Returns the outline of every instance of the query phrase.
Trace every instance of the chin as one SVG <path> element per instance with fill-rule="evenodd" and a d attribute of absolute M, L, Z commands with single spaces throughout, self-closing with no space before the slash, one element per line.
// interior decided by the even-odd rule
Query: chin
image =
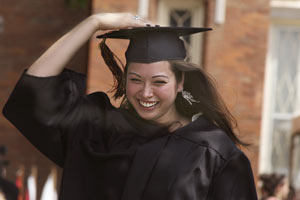
<path fill-rule="evenodd" d="M 152 114 L 148 113 L 140 112 L 142 111 L 137 111 L 138 115 L 143 119 L 145 120 L 154 121 L 156 117 Z"/>

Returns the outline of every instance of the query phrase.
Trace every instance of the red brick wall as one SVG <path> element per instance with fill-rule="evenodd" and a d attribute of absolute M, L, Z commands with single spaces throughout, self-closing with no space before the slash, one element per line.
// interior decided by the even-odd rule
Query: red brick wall
<path fill-rule="evenodd" d="M 248 0 L 244 1 L 234 0 L 227 0 L 226 17 L 225 23 L 221 25 L 214 24 L 214 10 L 215 8 L 214 1 L 209 1 L 207 11 L 208 13 L 207 24 L 215 30 L 207 34 L 206 58 L 205 69 L 215 77 L 220 91 L 230 109 L 238 121 L 240 135 L 243 140 L 254 144 L 247 149 L 244 149 L 250 159 L 256 177 L 258 173 L 258 166 L 259 144 L 262 113 L 262 100 L 264 80 L 265 64 L 267 48 L 267 39 L 269 23 L 269 0 Z"/>
<path fill-rule="evenodd" d="M 30 66 L 32 62 L 38 58 L 48 47 L 64 33 L 84 18 L 90 13 L 89 2 L 85 8 L 81 7 L 72 7 L 66 4 L 65 0 L 45 0 L 39 1 L 21 0 L 1 0 L 0 13 L 4 20 L 4 30 L 0 34 L 0 105 L 1 111 L 4 104 L 12 90 L 17 80 L 24 69 Z M 6 145 L 8 149 L 6 158 L 10 161 L 7 173 L 7 178 L 14 182 L 15 178 L 15 172 L 20 165 L 25 165 L 25 176 L 27 176 L 31 165 L 38 165 L 38 176 L 39 192 L 50 171 L 50 166 L 54 164 L 49 161 L 40 153 L 0 114 L 0 145 Z M 86 44 L 80 51 L 72 61 L 67 66 L 81 72 L 85 72 L 87 65 L 88 46 Z"/>

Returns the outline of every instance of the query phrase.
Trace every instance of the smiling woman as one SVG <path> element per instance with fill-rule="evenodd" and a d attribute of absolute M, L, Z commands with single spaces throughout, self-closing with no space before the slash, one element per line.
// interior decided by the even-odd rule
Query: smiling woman
<path fill-rule="evenodd" d="M 182 122 L 182 124 L 187 124 L 190 119 L 186 119 L 183 123 L 183 119 L 177 111 L 174 103 L 178 92 L 183 90 L 183 79 L 181 82 L 177 83 L 175 75 L 172 71 L 170 65 L 167 61 L 159 61 L 152 63 L 147 64 L 145 63 L 131 63 L 128 65 L 126 86 L 126 96 L 129 102 L 130 102 L 134 109 L 143 119 L 150 120 L 160 125 L 167 126 L 176 121 Z"/>
<path fill-rule="evenodd" d="M 212 79 L 196 65 L 185 61 L 186 51 L 180 36 L 211 30 L 207 28 L 160 27 L 146 26 L 147 21 L 129 13 L 108 13 L 93 15 L 85 20 L 51 46 L 21 77 L 4 108 L 3 113 L 20 131 L 34 145 L 51 160 L 64 169 L 60 192 L 60 199 L 75 200 L 89 199 L 126 200 L 197 200 L 253 200 L 257 199 L 250 161 L 237 146 L 245 144 L 232 132 L 235 121 L 216 91 Z M 85 75 L 64 69 L 65 65 L 78 49 L 99 29 L 104 30 L 118 30 L 97 37 L 104 38 L 100 45 L 103 57 L 115 79 L 114 98 L 124 98 L 119 108 L 113 106 L 105 93 L 99 92 L 85 95 Z M 124 68 L 118 66 L 114 55 L 105 44 L 106 38 L 130 39 L 129 45 L 125 54 L 127 63 Z"/>

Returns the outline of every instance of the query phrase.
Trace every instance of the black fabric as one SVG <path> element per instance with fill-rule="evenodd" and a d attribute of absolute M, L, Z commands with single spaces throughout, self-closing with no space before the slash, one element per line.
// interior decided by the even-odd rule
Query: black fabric
<path fill-rule="evenodd" d="M 94 200 L 98 199 L 111 200 L 194 200 L 204 199 L 211 200 L 253 200 L 257 199 L 251 167 L 248 159 L 233 143 L 226 134 L 203 116 L 170 134 L 166 128 L 151 124 L 129 113 L 125 110 L 116 108 L 111 105 L 106 94 L 99 92 L 88 95 L 84 95 L 84 76 L 70 71 L 64 71 L 61 75 L 52 77 L 36 77 L 25 74 L 21 77 L 3 110 L 3 114 L 15 125 L 26 138 L 50 159 L 64 169 L 60 192 L 60 200 Z"/>
<path fill-rule="evenodd" d="M 14 184 L 0 176 L 0 191 L 2 191 L 4 193 L 6 200 L 17 200 L 18 194 L 19 193 L 18 189 L 15 184 Z"/>
<path fill-rule="evenodd" d="M 102 35 L 97 36 L 97 38 L 103 38 L 126 39 L 130 39 L 130 42 L 125 54 L 127 62 L 133 62 L 148 63 L 160 61 L 165 60 L 184 60 L 186 57 L 186 52 L 185 48 L 184 43 L 179 37 L 196 33 L 201 32 L 212 30 L 211 28 L 185 27 L 136 27 L 134 28 L 126 29 L 122 29 L 117 31 L 113 31 Z"/>

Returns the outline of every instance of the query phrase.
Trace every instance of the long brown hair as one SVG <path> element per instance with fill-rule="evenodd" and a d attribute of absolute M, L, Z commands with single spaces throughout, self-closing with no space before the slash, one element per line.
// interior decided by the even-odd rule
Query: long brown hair
<path fill-rule="evenodd" d="M 180 82 L 184 73 L 184 90 L 190 92 L 192 95 L 199 103 L 193 103 L 191 106 L 181 95 L 177 95 L 175 102 L 176 108 L 180 114 L 188 118 L 192 118 L 192 116 L 200 112 L 202 112 L 205 117 L 225 132 L 236 145 L 248 146 L 250 145 L 240 140 L 232 130 L 237 127 L 237 121 L 230 112 L 218 92 L 216 88 L 214 79 L 206 73 L 197 65 L 181 60 L 171 60 L 169 61 L 172 71 L 174 72 L 177 82 Z M 104 60 L 113 74 L 115 83 L 112 90 L 114 93 L 114 99 L 124 98 L 122 100 L 121 107 L 128 109 L 133 109 L 126 97 L 125 85 L 126 75 L 129 64 L 127 63 L 125 67 L 120 68 L 114 58 L 115 56 L 109 49 L 103 40 L 100 45 L 102 56 Z"/>
<path fill-rule="evenodd" d="M 216 125 L 221 129 L 225 131 L 227 135 L 231 138 L 234 143 L 238 145 L 248 146 L 248 144 L 240 140 L 236 135 L 233 130 L 234 128 L 238 128 L 237 122 L 233 115 L 231 114 L 219 93 L 216 88 L 216 83 L 214 79 L 201 69 L 201 67 L 195 64 L 180 60 L 173 60 L 169 62 L 173 71 L 178 82 L 182 80 L 182 75 L 184 72 L 184 90 L 191 93 L 195 100 L 200 101 L 197 103 L 193 103 L 191 106 L 181 95 L 177 95 L 175 102 L 176 108 L 178 112 L 187 117 L 190 118 L 197 113 L 202 112 L 205 117 Z"/>

